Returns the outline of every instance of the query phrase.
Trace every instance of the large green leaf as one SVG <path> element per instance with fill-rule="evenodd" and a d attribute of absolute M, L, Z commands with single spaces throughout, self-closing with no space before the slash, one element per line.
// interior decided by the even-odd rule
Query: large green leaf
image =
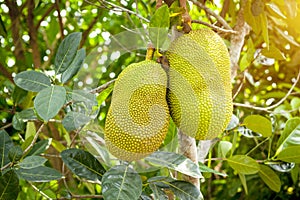
<path fill-rule="evenodd" d="M 17 199 L 19 191 L 20 191 L 19 184 L 19 180 L 17 176 L 13 170 L 11 170 L 7 172 L 2 176 L 0 176 L 0 199 L 3 200 L 13 200 Z"/>
<path fill-rule="evenodd" d="M 64 87 L 58 86 L 52 86 L 47 88 L 46 88 L 39 92 L 34 101 L 34 106 L 39 116 L 45 121 L 47 121 L 55 116 L 59 111 L 64 104 L 66 99 L 66 91 Z"/>
<path fill-rule="evenodd" d="M 154 197 L 154 199 L 163 200 L 168 200 L 168 197 L 162 189 L 162 188 L 153 183 L 150 183 L 149 186 L 153 193 Z"/>
<path fill-rule="evenodd" d="M 89 91 L 81 90 L 74 90 L 68 95 L 70 95 L 72 100 L 76 103 L 77 102 L 82 102 L 86 106 L 88 110 L 92 110 L 92 107 L 98 105 L 95 94 L 90 93 Z"/>
<path fill-rule="evenodd" d="M 26 169 L 28 169 L 35 168 L 39 166 L 43 166 L 47 160 L 46 158 L 39 156 L 29 156 L 25 158 L 18 164 L 21 168 Z"/>
<path fill-rule="evenodd" d="M 8 157 L 9 149 L 13 147 L 14 146 L 12 141 L 10 137 L 6 131 L 4 130 L 0 130 L 0 168 L 1 168 L 10 162 L 10 161 Z"/>
<path fill-rule="evenodd" d="M 24 71 L 20 73 L 19 73 L 14 77 L 14 81 L 16 85 L 25 90 L 36 92 L 38 92 L 42 90 L 51 86 L 51 81 L 49 77 L 48 77 L 44 74 L 40 72 L 34 71 L 30 70 L 32 71 Z"/>
<path fill-rule="evenodd" d="M 24 120 L 20 117 L 20 115 L 18 111 L 17 114 L 16 112 L 12 119 L 12 122 L 13 128 L 20 131 L 25 129 L 25 124 Z"/>
<path fill-rule="evenodd" d="M 162 48 L 165 42 L 168 41 L 168 31 L 170 24 L 170 18 L 169 9 L 167 5 L 163 5 L 158 9 L 156 11 L 152 17 L 149 24 L 149 33 L 150 39 L 156 49 L 158 49 Z"/>
<path fill-rule="evenodd" d="M 33 148 L 31 149 L 27 155 L 28 156 L 39 155 L 44 152 L 50 147 L 52 140 L 52 138 L 47 139 L 43 140 L 42 140 L 34 144 Z"/>
<path fill-rule="evenodd" d="M 145 160 L 158 166 L 165 167 L 178 171 L 189 176 L 191 176 L 195 178 L 202 178 L 202 176 L 198 167 L 193 161 L 189 159 L 182 155 L 171 152 L 169 152 L 157 151 L 145 158 Z"/>
<path fill-rule="evenodd" d="M 299 145 L 297 146 L 291 146 L 287 147 L 281 151 L 278 155 L 276 159 L 279 160 L 283 161 L 288 162 L 300 163 L 300 147 Z"/>
<path fill-rule="evenodd" d="M 248 195 L 248 188 L 246 180 L 245 174 L 238 173 L 239 177 L 245 191 L 245 194 Z"/>
<path fill-rule="evenodd" d="M 147 180 L 154 194 L 156 193 L 156 196 L 160 196 L 164 197 L 162 190 L 162 189 L 166 189 L 170 190 L 175 194 L 178 199 L 185 200 L 198 200 L 203 199 L 202 195 L 197 187 L 192 184 L 188 182 L 176 180 L 169 177 L 162 177 L 156 176 L 158 177 L 153 177 Z"/>
<path fill-rule="evenodd" d="M 16 145 L 18 146 L 12 146 L 14 147 L 10 148 L 8 155 L 9 158 L 11 162 L 15 162 L 20 160 L 21 159 L 23 155 L 23 151 L 21 147 L 22 146 Z"/>
<path fill-rule="evenodd" d="M 48 182 L 52 180 L 57 180 L 62 178 L 62 174 L 56 170 L 52 168 L 43 166 L 37 166 L 39 167 L 31 168 L 22 168 L 15 170 L 20 179 L 24 179 L 28 181 L 37 182 Z"/>
<path fill-rule="evenodd" d="M 68 149 L 61 152 L 61 156 L 63 161 L 70 170 L 76 175 L 82 178 L 95 181 L 101 181 L 102 177 L 105 172 L 105 170 L 98 160 L 91 154 L 90 153 L 80 149 Z"/>
<path fill-rule="evenodd" d="M 258 163 L 252 158 L 248 156 L 244 155 L 235 155 L 230 158 L 227 159 L 229 166 L 239 173 L 244 174 L 254 174 L 258 172 L 260 168 Z"/>
<path fill-rule="evenodd" d="M 140 177 L 137 172 L 136 173 L 133 169 L 128 166 L 122 165 L 118 165 L 113 167 L 109 170 L 103 175 L 102 184 L 102 191 L 104 199 L 109 200 L 135 200 L 139 198 L 142 192 L 142 182 Z"/>
<path fill-rule="evenodd" d="M 170 187 L 169 189 L 173 191 L 173 192 L 176 196 L 178 198 L 182 200 L 198 200 L 203 199 L 202 195 L 199 190 L 196 186 L 188 182 L 182 181 L 173 181 L 168 184 Z"/>
<path fill-rule="evenodd" d="M 266 184 L 270 189 L 276 192 L 278 192 L 280 191 L 281 183 L 279 176 L 270 168 L 269 167 L 264 165 L 260 165 L 259 175 L 261 178 Z"/>
<path fill-rule="evenodd" d="M 80 43 L 82 35 L 83 34 L 79 32 L 75 32 L 70 34 L 62 41 L 63 42 L 59 45 L 55 58 L 54 63 L 55 69 L 55 73 L 58 74 L 63 72 L 67 70 L 68 66 L 69 68 L 74 59 L 76 55 L 78 47 Z"/>
<path fill-rule="evenodd" d="M 225 158 L 226 158 L 227 153 L 232 149 L 232 143 L 228 141 L 220 141 L 218 145 L 218 157 Z"/>
<path fill-rule="evenodd" d="M 272 125 L 270 120 L 262 116 L 258 115 L 250 115 L 245 118 L 243 124 L 248 128 L 255 132 L 259 133 L 263 136 L 266 137 L 270 137 L 272 134 Z"/>
<path fill-rule="evenodd" d="M 277 144 L 278 148 L 276 152 L 275 156 L 277 155 L 283 150 L 288 147 L 293 146 L 300 145 L 300 118 L 298 117 L 294 117 L 296 118 L 289 119 L 286 123 L 285 127 L 279 139 Z"/>
<path fill-rule="evenodd" d="M 83 125 L 87 124 L 87 123 L 92 119 L 84 114 L 77 112 L 73 112 L 71 111 L 70 113 L 69 111 L 63 120 L 62 123 L 64 127 L 65 127 L 67 131 L 71 131 L 77 129 Z"/>
<path fill-rule="evenodd" d="M 71 79 L 74 75 L 76 75 L 79 70 L 82 66 L 86 55 L 86 53 L 85 49 L 81 48 L 83 49 L 78 50 L 74 59 L 68 68 L 62 73 L 61 82 L 64 83 Z"/>

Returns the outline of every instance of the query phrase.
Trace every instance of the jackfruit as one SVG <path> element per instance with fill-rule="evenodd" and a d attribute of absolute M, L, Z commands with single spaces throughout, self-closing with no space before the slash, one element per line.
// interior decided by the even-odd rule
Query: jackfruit
<path fill-rule="evenodd" d="M 232 102 L 232 90 L 230 70 L 230 59 L 228 51 L 221 37 L 209 29 L 199 29 L 183 35 L 174 40 L 171 44 L 166 55 L 170 66 L 168 74 L 169 78 L 169 85 L 167 95 L 167 99 L 169 106 L 171 116 L 177 126 L 184 133 L 199 140 L 203 140 L 212 139 L 222 133 L 230 121 L 233 107 Z"/>
<path fill-rule="evenodd" d="M 161 66 L 161 65 L 153 61 L 142 61 L 142 62 L 131 64 L 122 71 L 116 80 L 112 96 L 111 104 L 106 118 L 105 127 L 105 139 L 106 145 L 111 154 L 122 160 L 129 161 L 138 160 L 150 154 L 158 149 L 165 137 L 168 130 L 170 116 L 166 99 L 167 81 L 167 75 Z"/>

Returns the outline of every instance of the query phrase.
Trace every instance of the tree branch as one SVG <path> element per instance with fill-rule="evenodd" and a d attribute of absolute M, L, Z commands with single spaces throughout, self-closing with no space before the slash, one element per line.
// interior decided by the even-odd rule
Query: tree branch
<path fill-rule="evenodd" d="M 86 41 L 88 36 L 90 32 L 94 26 L 98 21 L 99 17 L 101 16 L 99 12 L 96 17 L 93 19 L 88 28 L 84 31 L 82 35 L 82 39 L 80 43 L 80 48 L 83 46 Z"/>
<path fill-rule="evenodd" d="M 58 14 L 58 20 L 60 28 L 61 37 L 63 40 L 64 36 L 64 28 L 62 18 L 60 12 L 59 4 L 59 0 L 55 0 L 55 4 L 56 10 Z"/>
<path fill-rule="evenodd" d="M 41 58 L 39 50 L 39 46 L 37 40 L 37 29 L 35 29 L 34 20 L 34 14 L 33 14 L 35 6 L 34 0 L 28 0 L 28 11 L 27 22 L 29 31 L 28 31 L 30 38 L 30 44 L 32 51 L 33 60 L 34 68 L 38 69 L 41 65 Z"/>
<path fill-rule="evenodd" d="M 43 15 L 41 19 L 40 19 L 36 25 L 35 29 L 38 30 L 40 26 L 42 21 L 44 21 L 44 20 L 53 10 L 54 8 L 55 10 L 56 4 L 55 3 L 51 5 L 48 9 Z"/>
<path fill-rule="evenodd" d="M 242 107 L 246 108 L 250 108 L 251 109 L 263 111 L 270 112 L 269 110 L 273 109 L 274 108 L 275 108 L 280 105 L 289 97 L 299 81 L 300 77 L 300 70 L 299 70 L 296 80 L 285 96 L 279 101 L 271 106 L 267 107 L 259 107 L 251 105 L 244 104 L 238 103 L 233 103 L 234 106 Z"/>
<path fill-rule="evenodd" d="M 17 4 L 16 1 L 5 0 L 5 2 L 9 9 L 9 15 L 12 23 L 11 27 L 12 31 L 12 35 L 14 46 L 15 46 L 14 53 L 16 60 L 23 62 L 25 61 L 25 57 L 24 50 L 22 43 L 22 38 L 20 35 L 21 31 L 20 30 L 21 25 L 20 24 L 20 20 L 19 15 L 20 17 L 20 12 Z"/>
<path fill-rule="evenodd" d="M 114 83 L 116 79 L 112 79 L 114 80 L 109 81 L 102 85 L 98 87 L 91 90 L 90 93 L 96 94 L 94 93 L 100 93 L 107 88 L 113 83 Z"/>
<path fill-rule="evenodd" d="M 245 0 L 241 2 L 241 8 L 238 14 L 237 22 L 234 28 L 234 30 L 239 34 L 235 34 L 231 36 L 230 44 L 230 50 L 231 70 L 231 78 L 234 79 L 237 74 L 237 72 L 239 68 L 238 61 L 239 63 L 240 54 L 242 50 L 242 48 L 244 44 L 245 37 L 249 34 L 250 30 L 250 26 L 245 22 L 244 17 L 244 4 L 246 3 L 243 3 Z"/>
<path fill-rule="evenodd" d="M 5 66 L 4 67 L 0 61 L 0 71 L 2 75 L 3 75 L 9 80 L 13 83 L 14 81 L 12 76 L 10 72 L 9 73 Z"/>
<path fill-rule="evenodd" d="M 237 34 L 237 32 L 231 29 L 230 30 L 222 28 L 212 24 L 210 24 L 206 22 L 198 20 L 192 20 L 192 23 L 196 23 L 204 25 L 211 28 L 216 31 L 221 32 L 235 34 Z"/>
<path fill-rule="evenodd" d="M 217 21 L 223 25 L 226 29 L 231 30 L 233 29 L 228 25 L 228 24 L 222 17 L 211 10 L 201 3 L 196 0 L 189 0 L 192 2 L 197 6 L 202 9 L 206 11 L 204 12 L 206 12 L 212 16 L 216 18 Z"/>

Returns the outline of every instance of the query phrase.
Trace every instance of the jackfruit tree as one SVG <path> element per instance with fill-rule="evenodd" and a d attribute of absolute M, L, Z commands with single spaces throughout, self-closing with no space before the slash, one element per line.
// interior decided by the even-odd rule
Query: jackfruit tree
<path fill-rule="evenodd" d="M 207 1 L 203 0 L 149 0 L 145 1 L 129 0 L 104 1 L 100 0 L 43 0 L 1 0 L 0 5 L 0 173 L 0 199 L 113 199 L 298 199 L 300 195 L 299 183 L 300 155 L 300 121 L 299 72 L 300 32 L 298 26 L 300 15 L 299 2 L 295 0 L 236 0 Z"/>

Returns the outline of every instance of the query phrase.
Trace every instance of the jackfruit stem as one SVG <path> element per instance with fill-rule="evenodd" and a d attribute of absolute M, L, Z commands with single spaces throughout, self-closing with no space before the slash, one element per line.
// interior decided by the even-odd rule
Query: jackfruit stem
<path fill-rule="evenodd" d="M 147 49 L 146 56 L 145 60 L 149 60 L 148 61 L 153 59 L 153 57 L 155 49 L 152 43 L 149 43 Z"/>

